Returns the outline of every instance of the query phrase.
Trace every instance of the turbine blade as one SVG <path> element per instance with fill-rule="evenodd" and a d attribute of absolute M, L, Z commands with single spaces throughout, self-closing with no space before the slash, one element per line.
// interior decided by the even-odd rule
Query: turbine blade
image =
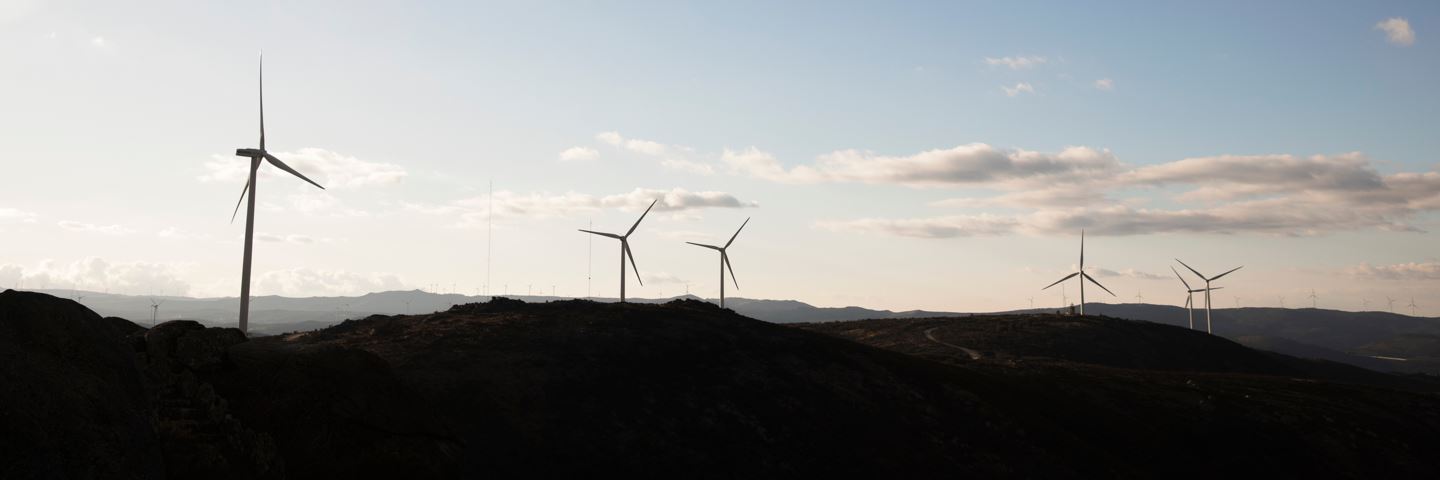
<path fill-rule="evenodd" d="M 737 289 L 739 289 L 738 282 L 733 271 L 733 267 L 730 262 L 728 258 L 728 254 L 722 251 L 722 260 L 725 264 L 730 273 L 732 281 Z"/>
<path fill-rule="evenodd" d="M 1191 288 L 1188 284 L 1178 272 L 1178 271 L 1173 268 L 1173 266 L 1171 266 L 1172 271 L 1176 274 L 1177 278 L 1180 279 L 1185 286 L 1187 290 L 1191 289 Z"/>
<path fill-rule="evenodd" d="M 1080 266 L 1080 271 L 1083 272 L 1084 268 L 1084 230 L 1082 229 L 1081 243 L 1080 248 L 1080 258 L 1079 262 Z"/>
<path fill-rule="evenodd" d="M 622 239 L 622 237 L 618 235 L 610 233 L 600 232 L 582 229 L 578 229 L 579 231 L 588 233 L 607 237 L 615 239 Z"/>
<path fill-rule="evenodd" d="M 1079 274 L 1080 273 L 1076 272 L 1066 276 L 1059 280 L 1041 289 L 1044 290 L 1050 288 Z"/>
<path fill-rule="evenodd" d="M 750 218 L 747 218 L 737 230 L 730 240 L 725 244 L 725 248 L 728 248 L 734 241 L 740 232 L 745 227 L 748 222 Z"/>
<path fill-rule="evenodd" d="M 657 197 L 647 209 L 629 230 L 625 235 L 627 237 L 635 231 L 638 226 L 648 213 L 658 201 Z"/>
<path fill-rule="evenodd" d="M 263 97 L 263 51 L 260 55 L 259 72 L 259 104 L 260 126 L 260 149 L 265 151 L 265 135 L 264 120 Z"/>
<path fill-rule="evenodd" d="M 1097 281 L 1087 274 L 1081 272 L 1081 276 L 1086 280 L 1088 280 L 1092 283 L 1101 288 L 1105 291 L 1113 296 L 1117 296 L 1102 285 Z"/>
<path fill-rule="evenodd" d="M 633 270 L 634 270 L 637 281 L 643 286 L 643 280 L 633 257 L 633 253 L 630 248 L 627 241 L 622 240 L 622 248 L 629 259 Z"/>
<path fill-rule="evenodd" d="M 1192 268 L 1176 257 L 1176 261 L 1180 263 L 1184 266 L 1202 279 L 1206 278 L 1204 275 Z"/>
<path fill-rule="evenodd" d="M 249 190 L 249 181 L 247 178 L 247 182 L 242 190 L 242 193 L 232 214 L 232 218 L 230 222 L 233 224 L 234 220 L 238 215 L 238 211 L 241 205 L 244 201 L 247 194 Z"/>
<path fill-rule="evenodd" d="M 1222 277 L 1240 269 L 1244 267 L 1243 266 L 1227 271 L 1208 280 L 1211 281 L 1217 280 Z M 1312 290 L 1312 297 L 1314 296 Z"/>
<path fill-rule="evenodd" d="M 723 251 L 722 247 L 712 246 L 714 245 L 701 244 L 693 242 L 688 242 L 688 241 L 684 243 L 707 248 L 719 251 Z"/>
<path fill-rule="evenodd" d="M 320 189 L 324 190 L 325 188 L 287 165 L 274 156 L 265 151 L 264 156 L 273 165 L 291 174 L 296 176 Z"/>

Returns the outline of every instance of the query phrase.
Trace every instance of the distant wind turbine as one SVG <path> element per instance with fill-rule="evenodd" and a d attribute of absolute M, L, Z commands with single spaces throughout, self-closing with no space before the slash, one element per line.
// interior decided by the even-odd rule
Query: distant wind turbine
<path fill-rule="evenodd" d="M 1137 290 L 1136 301 L 1137 299 L 1137 304 L 1139 304 L 1143 303 L 1143 296 L 1141 292 Z"/>
<path fill-rule="evenodd" d="M 620 266 L 620 302 L 625 303 L 626 274 L 625 272 L 626 260 L 628 256 L 631 266 L 635 272 L 637 281 L 643 286 L 643 282 L 634 261 L 632 253 L 628 243 L 628 238 L 636 229 L 643 219 L 658 201 L 656 198 L 652 203 L 624 235 L 620 235 L 583 229 L 579 229 L 579 231 L 611 238 L 619 240 L 621 245 Z"/>
<path fill-rule="evenodd" d="M 1282 296 L 1277 297 L 1279 298 L 1280 308 L 1285 308 L 1285 298 L 1286 297 Z"/>
<path fill-rule="evenodd" d="M 152 320 L 151 327 L 155 326 L 158 318 L 158 309 L 161 304 L 163 304 L 163 301 L 151 297 L 152 315 Z"/>
<path fill-rule="evenodd" d="M 1201 278 L 1205 283 L 1204 291 L 1205 295 L 1207 332 L 1213 334 L 1211 315 L 1211 290 L 1210 283 L 1244 267 L 1240 266 L 1213 277 L 1207 277 L 1177 258 L 1176 261 L 1180 263 L 1193 273 Z"/>
<path fill-rule="evenodd" d="M 1080 303 L 1079 314 L 1084 316 L 1085 298 L 1084 289 L 1085 279 L 1098 286 L 1113 296 L 1116 295 L 1084 272 L 1084 231 L 1082 230 L 1080 249 L 1080 256 L 1079 271 L 1066 276 L 1055 282 L 1041 289 L 1043 290 L 1052 287 L 1073 277 L 1080 276 Z"/>
<path fill-rule="evenodd" d="M 1390 313 L 1394 313 L 1394 304 L 1396 300 L 1387 296 L 1387 300 L 1389 307 L 1389 309 Z"/>
<path fill-rule="evenodd" d="M 1189 327 L 1192 331 L 1194 329 L 1193 306 L 1193 293 L 1207 292 L 1207 289 L 1193 289 L 1172 266 L 1172 271 L 1182 283 L 1185 287 L 1187 292 L 1187 298 L 1185 305 L 1189 314 Z M 1224 287 L 1217 287 L 1214 289 L 1220 289 Z"/>
<path fill-rule="evenodd" d="M 247 216 L 244 242 L 240 302 L 240 311 L 238 320 L 239 328 L 243 334 L 247 332 L 250 300 L 250 284 L 253 244 L 255 203 L 258 170 L 263 160 L 323 190 L 324 187 L 306 177 L 266 151 L 266 140 L 264 128 L 263 97 L 263 55 L 261 55 L 259 108 L 260 116 L 260 140 L 258 149 L 248 148 L 236 149 L 236 155 L 250 158 L 249 179 L 232 216 L 232 223 L 237 215 L 241 202 L 245 202 L 248 193 Z"/>
<path fill-rule="evenodd" d="M 1312 301 L 1312 309 L 1318 309 L 1318 297 L 1314 289 L 1312 289 L 1310 295 L 1308 296 Z"/>
<path fill-rule="evenodd" d="M 1417 306 L 1414 301 L 1414 297 L 1411 297 L 1410 302 L 1408 306 L 1411 310 L 1412 311 L 1412 315 L 1410 316 L 1416 316 L 1416 312 Z"/>
<path fill-rule="evenodd" d="M 692 242 L 685 242 L 693 245 L 711 249 L 720 253 L 720 289 L 719 304 L 721 308 L 724 308 L 725 302 L 725 289 L 724 282 L 726 269 L 730 269 L 731 279 L 735 284 L 736 289 L 739 289 L 738 284 L 728 257 L 727 249 L 734 242 L 741 230 L 747 225 L 750 218 L 747 218 L 732 236 L 730 240 L 723 246 L 717 246 Z"/>

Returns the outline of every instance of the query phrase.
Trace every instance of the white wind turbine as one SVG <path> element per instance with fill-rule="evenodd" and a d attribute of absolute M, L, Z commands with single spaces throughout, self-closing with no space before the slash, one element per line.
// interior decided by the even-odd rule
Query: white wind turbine
<path fill-rule="evenodd" d="M 1208 292 L 1208 289 L 1193 289 L 1172 266 L 1172 271 L 1182 283 L 1185 287 L 1187 292 L 1187 298 L 1185 305 L 1189 314 L 1189 327 L 1192 331 L 1194 329 L 1193 306 L 1193 293 Z M 1219 289 L 1224 287 L 1217 287 L 1214 289 Z"/>
<path fill-rule="evenodd" d="M 720 256 L 720 285 L 719 306 L 724 309 L 725 301 L 725 291 L 724 282 L 726 269 L 730 269 L 731 278 L 738 290 L 738 282 L 735 278 L 732 265 L 728 259 L 727 248 L 734 242 L 741 230 L 747 225 L 750 218 L 747 218 L 737 230 L 729 241 L 723 246 L 718 246 L 688 242 L 685 243 L 711 249 L 719 252 Z"/>
<path fill-rule="evenodd" d="M 628 242 L 628 238 L 636 229 L 643 219 L 658 201 L 656 198 L 652 203 L 632 226 L 624 235 L 620 235 L 583 229 L 578 230 L 583 232 L 603 236 L 616 239 L 621 242 L 620 269 L 620 302 L 625 302 L 626 275 L 625 270 L 627 256 L 633 269 L 634 267 L 638 283 L 643 286 L 643 282 L 634 261 Z"/>
<path fill-rule="evenodd" d="M 1318 309 L 1318 297 L 1314 289 L 1312 289 L 1310 295 L 1308 296 L 1312 301 L 1312 309 Z"/>
<path fill-rule="evenodd" d="M 1080 276 L 1080 303 L 1079 314 L 1084 316 L 1085 299 L 1084 288 L 1085 280 L 1087 280 L 1114 296 L 1116 295 L 1084 272 L 1084 231 L 1082 230 L 1080 249 L 1080 256 L 1079 271 L 1066 276 L 1043 288 L 1042 291 L 1073 277 Z"/>
<path fill-rule="evenodd" d="M 1416 316 L 1417 306 L 1414 301 L 1414 297 L 1411 297 L 1410 302 L 1408 306 L 1411 310 L 1412 312 L 1411 317 Z"/>
<path fill-rule="evenodd" d="M 158 316 L 158 309 L 161 304 L 163 304 L 163 301 L 151 297 L 152 309 L 152 320 L 151 327 L 155 326 Z"/>
<path fill-rule="evenodd" d="M 1206 277 L 1177 258 L 1176 261 L 1180 263 L 1202 279 L 1205 283 L 1205 292 L 1206 313 L 1207 333 L 1213 333 L 1211 319 L 1211 290 L 1210 283 L 1237 270 L 1243 268 L 1243 266 L 1237 267 L 1213 277 Z"/>
<path fill-rule="evenodd" d="M 1387 300 L 1389 308 L 1389 312 L 1393 314 L 1394 312 L 1394 305 L 1396 300 L 1392 298 L 1387 296 Z"/>
<path fill-rule="evenodd" d="M 242 148 L 236 150 L 236 156 L 251 158 L 248 181 L 232 216 L 232 223 L 237 214 L 241 203 L 245 202 L 248 193 L 247 217 L 244 243 L 240 300 L 239 327 L 243 334 L 247 331 L 250 300 L 250 284 L 253 244 L 254 222 L 257 174 L 263 160 L 323 190 L 324 187 L 306 177 L 266 151 L 266 140 L 264 126 L 263 95 L 263 54 L 260 69 L 259 107 L 260 119 L 260 135 L 259 148 Z"/>

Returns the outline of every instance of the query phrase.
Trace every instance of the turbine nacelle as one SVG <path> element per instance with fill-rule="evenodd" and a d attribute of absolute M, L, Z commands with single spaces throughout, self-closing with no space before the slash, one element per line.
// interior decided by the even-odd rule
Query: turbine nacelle
<path fill-rule="evenodd" d="M 245 157 L 255 159 L 266 157 L 266 152 L 258 149 L 248 148 L 241 148 L 236 150 L 235 155 L 241 157 Z"/>

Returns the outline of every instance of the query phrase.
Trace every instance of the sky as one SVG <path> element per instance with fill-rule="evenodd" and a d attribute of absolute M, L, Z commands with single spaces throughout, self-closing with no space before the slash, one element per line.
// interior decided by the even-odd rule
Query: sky
<path fill-rule="evenodd" d="M 657 198 L 657 205 L 630 240 L 645 285 L 630 279 L 629 296 L 717 295 L 718 255 L 683 242 L 722 243 L 749 217 L 730 254 L 740 287 L 728 295 L 905 310 L 988 311 L 1076 302 L 1076 284 L 1040 289 L 1078 268 L 1080 233 L 1086 231 L 1085 269 L 1115 296 L 1087 287 L 1087 301 L 1183 304 L 1176 257 L 1208 276 L 1244 265 L 1217 283 L 1216 304 L 1386 310 L 1440 314 L 1440 138 L 1435 129 L 1440 103 L 1439 3 L 1431 1 L 1105 2 L 425 2 L 119 2 L 0 0 L 0 240 L 0 286 L 214 297 L 238 295 L 244 216 L 230 222 L 248 167 L 233 150 L 258 146 L 257 66 L 264 51 L 267 148 L 327 188 L 322 191 L 266 165 L 258 182 L 254 295 L 321 296 L 416 288 L 444 292 L 616 296 L 619 242 L 578 232 L 579 227 L 621 233 Z"/>

